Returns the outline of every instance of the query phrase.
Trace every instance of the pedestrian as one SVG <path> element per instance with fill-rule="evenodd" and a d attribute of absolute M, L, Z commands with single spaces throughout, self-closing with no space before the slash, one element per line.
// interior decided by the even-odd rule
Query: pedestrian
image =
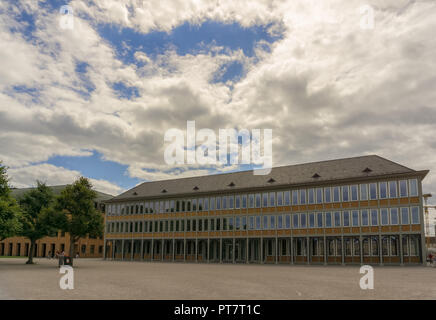
<path fill-rule="evenodd" d="M 60 266 L 64 265 L 65 252 L 63 250 L 59 255 L 59 267 L 62 267 Z"/>

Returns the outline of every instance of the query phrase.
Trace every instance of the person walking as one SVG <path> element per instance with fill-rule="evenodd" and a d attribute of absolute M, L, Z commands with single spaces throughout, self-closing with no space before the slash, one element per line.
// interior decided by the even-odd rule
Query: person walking
<path fill-rule="evenodd" d="M 59 255 L 59 268 L 63 265 L 64 265 L 65 252 L 63 250 Z"/>

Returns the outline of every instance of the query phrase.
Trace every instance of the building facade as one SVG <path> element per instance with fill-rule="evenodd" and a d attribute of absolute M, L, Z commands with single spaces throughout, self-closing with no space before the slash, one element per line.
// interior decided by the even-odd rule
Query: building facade
<path fill-rule="evenodd" d="M 378 156 L 357 157 L 273 168 L 269 175 L 255 175 L 250 171 L 144 183 L 106 202 L 105 259 L 122 260 L 227 263 L 335 264 L 419 264 L 424 262 L 426 255 L 421 182 L 427 174 L 428 170 L 416 171 Z"/>
<path fill-rule="evenodd" d="M 68 233 L 60 232 L 60 231 L 51 237 L 45 237 L 36 241 L 34 252 L 34 257 L 44 257 L 53 256 L 56 251 L 62 251 L 69 252 L 70 244 L 70 238 Z M 79 254 L 80 257 L 91 258 L 103 258 L 104 244 L 103 237 L 95 238 L 86 237 L 78 240 L 75 245 L 75 252 Z M 11 237 L 0 242 L 0 256 L 28 256 L 30 247 L 30 240 L 23 237 Z M 95 201 L 95 207 L 104 214 L 105 208 L 104 202 L 112 198 L 112 196 L 101 192 L 97 192 L 97 197 Z M 23 188 L 21 189 L 12 189 L 12 196 L 18 199 L 26 192 L 32 189 L 30 188 Z M 66 187 L 64 186 L 50 186 L 56 196 Z"/>

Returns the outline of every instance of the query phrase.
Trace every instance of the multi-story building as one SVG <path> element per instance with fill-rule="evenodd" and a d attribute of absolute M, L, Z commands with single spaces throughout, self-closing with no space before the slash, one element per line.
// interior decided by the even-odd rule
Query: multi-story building
<path fill-rule="evenodd" d="M 250 171 L 143 183 L 106 203 L 105 259 L 157 261 L 191 261 L 200 262 L 314 264 L 414 264 L 423 263 L 425 255 L 425 241 L 421 182 L 429 170 L 416 171 L 378 156 L 373 155 L 273 168 L 269 175 L 255 175 Z"/>
<path fill-rule="evenodd" d="M 62 251 L 69 252 L 70 242 L 69 234 L 60 231 L 51 237 L 45 237 L 36 241 L 34 252 L 34 257 L 47 257 L 54 254 L 57 251 L 61 252 Z M 0 242 L 0 256 L 28 256 L 30 245 L 30 240 L 23 237 L 11 237 Z M 75 252 L 79 254 L 80 257 L 103 257 L 104 246 L 103 237 L 93 238 L 89 237 L 79 239 L 75 245 Z M 97 197 L 95 200 L 95 207 L 104 214 L 105 208 L 104 202 L 112 198 L 113 196 L 103 193 L 97 191 Z M 11 195 L 18 199 L 25 193 L 33 188 L 21 188 L 19 189 L 12 189 Z M 50 187 L 55 195 L 59 195 L 66 186 L 62 185 L 63 186 L 50 186 Z"/>

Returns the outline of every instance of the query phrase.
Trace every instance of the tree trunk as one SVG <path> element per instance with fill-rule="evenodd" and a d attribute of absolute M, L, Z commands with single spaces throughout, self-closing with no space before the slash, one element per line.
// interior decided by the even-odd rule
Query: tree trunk
<path fill-rule="evenodd" d="M 75 256 L 74 251 L 74 245 L 76 241 L 75 242 L 75 237 L 74 237 L 70 235 L 70 246 L 69 255 L 73 266 L 73 260 Z"/>
<path fill-rule="evenodd" d="M 28 259 L 26 263 L 27 264 L 33 264 L 34 247 L 35 247 L 36 240 L 34 240 L 30 239 L 30 247 L 28 255 Z"/>

